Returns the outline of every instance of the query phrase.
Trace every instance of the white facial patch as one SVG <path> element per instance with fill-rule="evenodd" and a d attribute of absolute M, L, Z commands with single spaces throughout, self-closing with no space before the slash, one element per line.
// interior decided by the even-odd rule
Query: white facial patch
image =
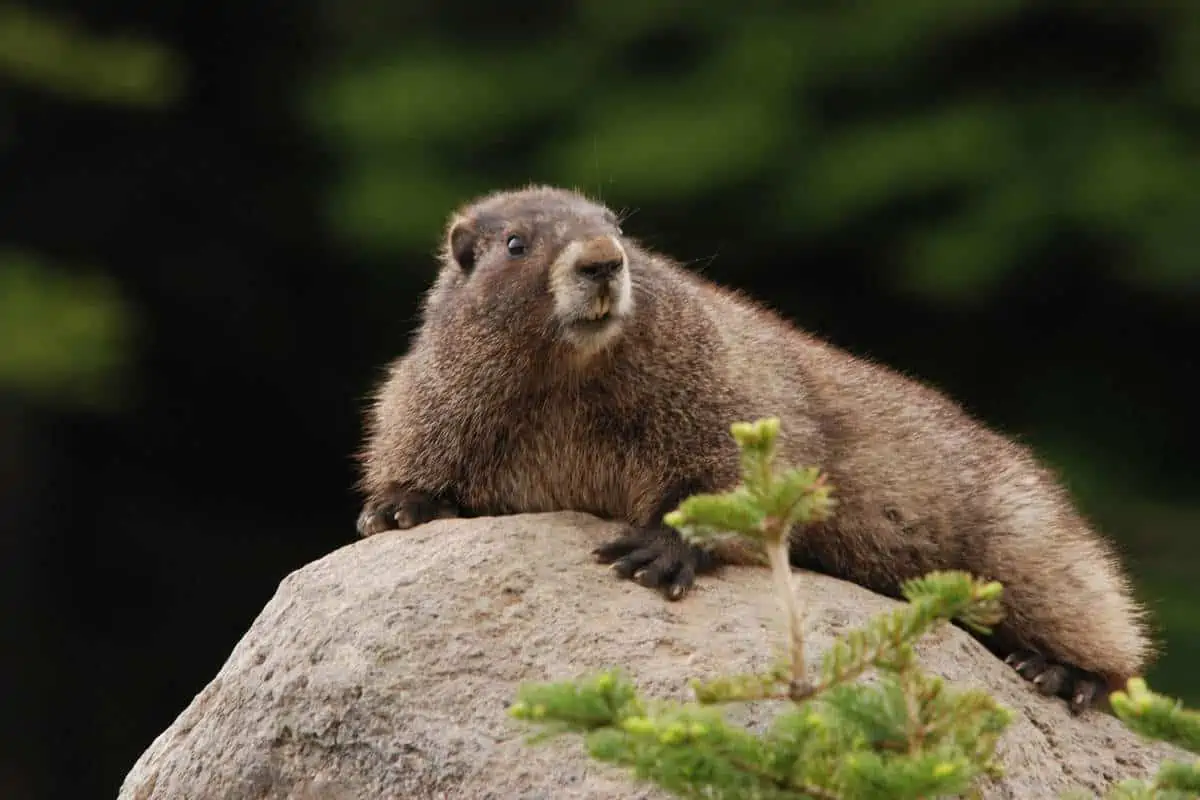
<path fill-rule="evenodd" d="M 560 319 L 568 319 L 578 306 L 578 298 L 573 286 L 578 282 L 578 277 L 574 272 L 574 266 L 583 248 L 582 242 L 572 241 L 560 253 L 550 267 L 549 276 L 550 290 L 555 300 L 555 312 Z"/>
<path fill-rule="evenodd" d="M 628 257 L 618 238 L 610 235 L 609 240 L 622 259 L 622 268 L 610 281 L 602 282 L 581 273 L 577 268 L 580 259 L 587 256 L 589 242 L 573 241 L 566 246 L 551 265 L 549 272 L 549 288 L 554 298 L 556 315 L 562 324 L 565 337 L 586 357 L 604 348 L 620 333 L 622 319 L 631 313 L 633 305 L 632 285 L 628 267 Z"/>

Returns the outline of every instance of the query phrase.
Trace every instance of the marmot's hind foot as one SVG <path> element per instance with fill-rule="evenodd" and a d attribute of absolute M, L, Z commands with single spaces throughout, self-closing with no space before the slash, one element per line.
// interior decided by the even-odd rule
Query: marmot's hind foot
<path fill-rule="evenodd" d="M 1074 667 L 1053 662 L 1041 654 L 1028 650 L 1019 650 L 1009 655 L 1005 660 L 1022 677 L 1032 682 L 1039 692 L 1045 695 L 1061 697 L 1067 701 L 1069 710 L 1074 714 L 1078 714 L 1094 705 L 1098 697 L 1104 694 L 1107 683 L 1102 676 Z"/>
<path fill-rule="evenodd" d="M 460 513 L 456 505 L 449 501 L 425 492 L 394 488 L 372 499 L 365 504 L 357 520 L 356 528 L 360 537 L 367 537 L 387 530 L 411 528 L 439 518 L 458 517 Z"/>
<path fill-rule="evenodd" d="M 718 560 L 713 553 L 685 542 L 676 530 L 664 528 L 631 528 L 629 532 L 593 550 L 598 562 L 611 564 L 614 572 L 621 578 L 634 580 L 643 586 L 661 590 L 668 600 L 679 600 L 693 587 L 696 575 L 711 571 L 717 566 Z"/>

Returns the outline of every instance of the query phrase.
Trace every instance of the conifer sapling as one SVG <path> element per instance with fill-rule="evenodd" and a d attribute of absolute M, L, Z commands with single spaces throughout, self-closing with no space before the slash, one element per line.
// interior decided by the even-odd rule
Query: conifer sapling
<path fill-rule="evenodd" d="M 931 628 L 952 618 L 983 631 L 1000 619 L 1000 587 L 959 572 L 935 572 L 902 587 L 908 604 L 877 617 L 867 625 L 842 637 L 823 657 L 818 675 L 808 675 L 801 618 L 792 587 L 787 543 L 807 524 L 834 514 L 833 488 L 815 468 L 776 469 L 773 463 L 779 420 L 735 424 L 731 430 L 741 450 L 742 483 L 727 493 L 693 495 L 663 519 L 691 542 L 738 535 L 762 546 L 786 620 L 786 656 L 764 674 L 729 676 L 691 683 L 696 702 L 674 703 L 643 698 L 620 668 L 577 681 L 523 685 L 510 711 L 513 716 L 539 725 L 544 736 L 567 732 L 582 734 L 593 758 L 631 768 L 637 778 L 654 782 L 679 796 L 713 798 L 894 798 L 962 795 L 974 791 L 979 778 L 1000 773 L 994 749 L 1011 716 L 984 691 L 955 689 L 919 670 L 912 643 Z M 790 701 L 763 735 L 730 725 L 719 712 L 722 704 L 767 699 Z M 856 680 L 871 669 L 880 674 L 874 685 Z"/>

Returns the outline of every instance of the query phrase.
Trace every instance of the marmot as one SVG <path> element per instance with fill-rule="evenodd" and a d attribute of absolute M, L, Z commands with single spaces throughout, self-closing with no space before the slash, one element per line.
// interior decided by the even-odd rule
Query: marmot
<path fill-rule="evenodd" d="M 1076 713 L 1142 670 L 1153 653 L 1144 616 L 1109 544 L 1093 532 L 1054 477 L 1027 449 L 986 428 L 940 392 L 804 333 L 761 303 L 705 280 L 623 234 L 618 214 L 578 192 L 533 185 L 480 197 L 451 216 L 445 234 L 438 277 L 422 301 L 421 324 L 406 354 L 393 362 L 368 412 L 359 488 L 367 498 L 357 524 L 360 536 L 417 525 L 438 517 L 577 510 L 628 523 L 627 533 L 593 551 L 619 575 L 680 599 L 701 573 L 733 560 L 728 554 L 690 547 L 661 518 L 692 493 L 728 490 L 740 480 L 738 451 L 729 425 L 768 416 L 781 418 L 780 457 L 788 465 L 816 465 L 829 475 L 838 504 L 830 522 L 806 528 L 791 549 L 792 563 L 852 581 L 886 595 L 897 596 L 902 581 L 935 569 L 960 569 L 1004 583 L 1005 620 L 984 642 L 1047 695 L 1065 696 Z"/>

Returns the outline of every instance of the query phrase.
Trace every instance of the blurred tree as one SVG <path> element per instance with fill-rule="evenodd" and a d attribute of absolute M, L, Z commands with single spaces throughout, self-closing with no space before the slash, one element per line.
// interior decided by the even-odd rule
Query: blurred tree
<path fill-rule="evenodd" d="M 1131 285 L 1169 292 L 1197 288 L 1200 153 L 1191 127 L 1200 111 L 1200 11 L 1188 4 L 1106 4 L 993 0 L 967 4 L 867 0 L 850 4 L 708 4 L 703 11 L 584 0 L 565 7 L 526 1 L 493 20 L 468 3 L 390 11 L 371 0 L 357 0 L 330 10 L 346 45 L 341 67 L 317 78 L 310 114 L 343 161 L 343 183 L 330 199 L 329 216 L 348 242 L 366 252 L 407 256 L 427 251 L 448 207 L 477 191 L 531 179 L 573 184 L 657 209 L 719 207 L 723 225 L 747 245 L 785 241 L 800 249 L 870 230 L 873 247 L 892 255 L 879 275 L 897 290 L 958 302 L 988 299 L 1057 239 L 1069 234 L 1118 255 L 1106 266 Z M 402 21 L 422 31 L 404 48 L 370 30 L 399 30 Z M 754 202 L 727 202 L 731 194 Z"/>
<path fill-rule="evenodd" d="M 40 403 L 54 405 L 77 403 L 93 407 L 114 402 L 127 377 L 124 373 L 134 323 L 132 311 L 104 270 L 52 267 L 36 253 L 10 248 L 0 250 L 0 367 L 0 389 L 31 395 Z M 169 105 L 181 92 L 183 71 L 176 55 L 159 43 L 136 37 L 97 38 L 64 18 L 21 6 L 0 4 L 0 78 L 74 102 L 91 102 L 142 109 L 157 109 Z M 16 119 L 0 107 L 0 157 L 7 141 L 24 134 Z"/>
<path fill-rule="evenodd" d="M 46 560 L 45 542 L 23 523 L 23 510 L 38 493 L 36 483 L 43 454 L 34 432 L 41 411 L 70 410 L 110 412 L 123 406 L 132 385 L 130 363 L 138 326 L 137 314 L 112 277 L 117 265 L 102 263 L 87 265 L 47 257 L 24 242 L 0 241 L 0 561 L 8 567 L 0 579 L 0 608 L 17 609 L 0 628 L 0 651 L 21 656 L 0 666 L 0 683 L 23 688 L 6 694 L 6 711 L 21 730 L 19 741 L 12 741 L 6 724 L 0 766 L 0 796 L 34 797 L 48 781 L 32 769 L 44 741 L 37 719 L 56 715 L 40 701 L 34 677 L 54 660 L 54 646 L 47 643 L 46 620 L 59 618 L 60 609 L 44 609 L 47 593 L 35 565 Z M 93 35 L 60 15 L 9 3 L 0 5 L 0 88 L 66 103 L 84 103 L 145 113 L 168 107 L 181 92 L 183 72 L 177 57 L 168 49 L 143 37 L 105 37 Z M 24 120 L 12 103 L 0 104 L 0 159 L 11 159 L 14 147 L 27 137 L 46 134 Z M 55 634 L 69 639 L 73 632 L 66 627 Z M 88 719 L 88 709 L 75 709 L 81 719 Z M 70 222 L 63 217 L 54 223 L 66 229 Z M 55 779 L 66 782 L 77 776 L 68 774 Z M 72 231 L 62 230 L 62 238 L 70 239 Z"/>
<path fill-rule="evenodd" d="M 45 405 L 79 404 L 91 407 L 105 406 L 120 398 L 129 343 L 130 312 L 106 275 L 86 275 L 81 278 L 67 277 L 26 252 L 0 252 L 0 341 L 5 342 L 0 352 L 0 389 L 22 394 Z"/>
<path fill-rule="evenodd" d="M 161 107 L 175 100 L 182 89 L 183 70 L 177 55 L 161 44 L 140 36 L 97 37 L 63 16 L 6 3 L 0 6 L 0 73 L 9 79 L 72 101 L 86 101 L 137 107 Z"/>

